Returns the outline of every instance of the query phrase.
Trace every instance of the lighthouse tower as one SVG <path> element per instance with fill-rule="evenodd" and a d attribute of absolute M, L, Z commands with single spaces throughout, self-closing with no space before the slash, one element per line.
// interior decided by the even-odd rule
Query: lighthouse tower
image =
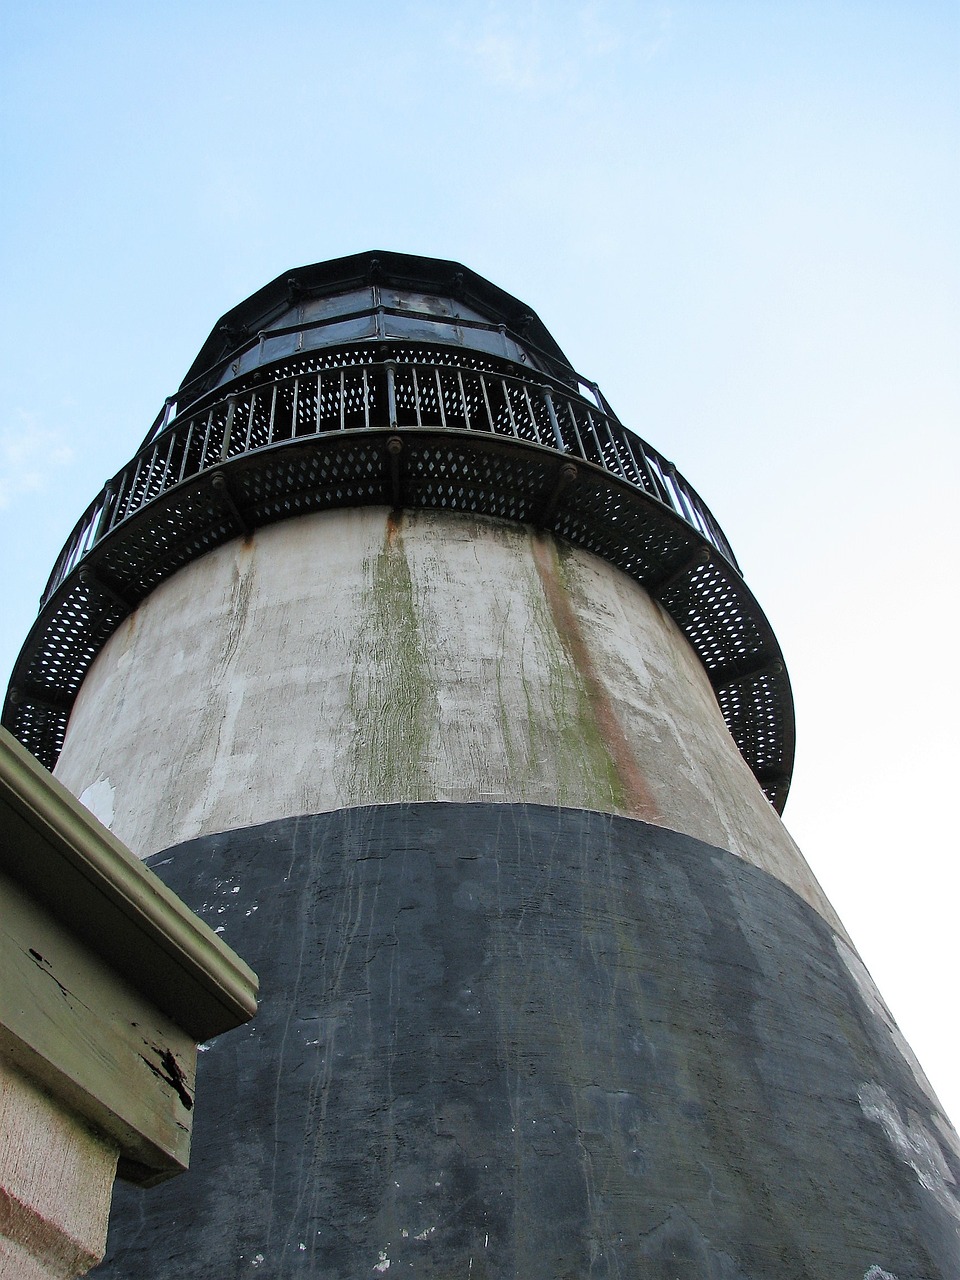
<path fill-rule="evenodd" d="M 271 282 L 221 319 L 137 452 L 88 507 L 57 562 L 10 684 L 3 723 L 259 971 L 262 1009 L 246 1030 L 202 1046 L 193 1168 L 149 1195 L 118 1187 L 104 1276 L 149 1278 L 460 1277 L 464 1280 L 955 1280 L 960 1273 L 960 1156 L 957 1140 L 840 923 L 779 818 L 789 787 L 795 733 L 789 683 L 778 644 L 710 510 L 670 462 L 621 423 L 595 384 L 581 378 L 531 309 L 456 263 L 378 251 L 302 268 Z"/>

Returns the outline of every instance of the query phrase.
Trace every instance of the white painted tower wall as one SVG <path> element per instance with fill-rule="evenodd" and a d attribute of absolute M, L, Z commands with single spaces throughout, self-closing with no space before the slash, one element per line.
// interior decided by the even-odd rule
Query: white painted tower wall
<path fill-rule="evenodd" d="M 371 803 L 430 800 L 544 803 L 634 816 L 731 850 L 794 889 L 839 930 L 839 922 L 802 856 L 735 747 L 702 665 L 670 617 L 639 584 L 605 561 L 526 527 L 459 514 L 367 508 L 311 515 L 270 526 L 215 550 L 166 581 L 117 630 L 83 682 L 55 774 L 141 856 L 198 836 L 289 816 Z"/>

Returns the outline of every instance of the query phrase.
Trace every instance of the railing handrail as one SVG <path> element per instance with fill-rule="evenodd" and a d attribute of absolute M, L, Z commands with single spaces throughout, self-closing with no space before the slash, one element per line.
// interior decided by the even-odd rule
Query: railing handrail
<path fill-rule="evenodd" d="M 462 376 L 494 380 L 524 392 L 530 412 L 524 425 L 535 434 L 533 439 L 518 435 L 508 392 L 505 403 L 513 432 L 497 432 L 487 401 L 488 430 L 523 440 L 602 468 L 670 509 L 709 542 L 740 573 L 730 544 L 704 501 L 669 460 L 623 424 L 610 410 L 597 385 L 572 374 L 579 384 L 594 389 L 595 403 L 573 390 L 570 383 L 538 370 L 519 373 L 509 368 L 477 369 L 426 360 L 408 361 L 371 352 L 372 359 L 314 369 L 296 369 L 277 377 L 277 368 L 316 354 L 315 349 L 293 357 L 287 356 L 209 391 L 157 430 L 163 411 L 134 457 L 108 481 L 83 513 L 60 552 L 41 599 L 41 609 L 92 549 L 113 529 L 174 487 L 227 460 L 285 443 L 283 439 L 235 451 L 228 431 L 220 448 L 207 449 L 215 411 L 231 404 L 248 403 L 251 420 L 257 393 L 270 392 L 275 402 L 278 390 L 301 381 L 336 377 L 362 374 L 364 379 L 365 427 L 369 427 L 369 375 L 418 369 L 437 379 L 441 422 L 429 424 L 430 429 L 447 429 L 440 376 L 459 373 L 462 394 Z M 293 418 L 291 439 L 318 439 L 364 428 L 354 426 L 299 432 Z M 206 417 L 207 425 L 198 465 L 187 467 L 194 429 Z M 529 394 L 543 395 L 551 431 L 541 431 Z M 185 437 L 184 454 L 178 477 L 170 482 L 170 463 L 177 440 Z M 568 449 L 555 409 L 559 401 L 569 418 L 568 432 L 580 450 Z M 585 447 L 573 406 L 585 413 L 594 448 Z M 374 429 L 405 430 L 391 416 L 396 409 L 389 409 L 385 421 L 378 421 Z M 165 448 L 168 458 L 157 490 L 156 464 Z M 414 373 L 417 426 L 423 426 Z M 639 480 L 626 473 L 625 456 Z M 598 428 L 607 435 L 608 449 L 598 435 Z M 477 430 L 468 424 L 451 430 Z M 346 409 L 341 399 L 341 424 Z M 485 325 L 488 329 L 501 329 L 505 326 Z"/>

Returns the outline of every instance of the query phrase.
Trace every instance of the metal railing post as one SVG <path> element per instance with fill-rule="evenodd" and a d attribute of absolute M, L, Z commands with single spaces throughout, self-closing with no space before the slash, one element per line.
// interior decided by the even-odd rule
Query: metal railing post
<path fill-rule="evenodd" d="M 391 430 L 395 430 L 397 426 L 396 377 L 396 366 L 394 362 L 386 361 L 385 366 L 387 390 L 388 424 Z"/>
<path fill-rule="evenodd" d="M 543 396 L 547 411 L 556 447 L 560 452 L 567 452 L 566 448 L 563 441 L 550 389 L 546 385 L 543 389 Z"/>
<path fill-rule="evenodd" d="M 229 449 L 237 399 L 236 395 L 229 395 L 227 402 L 227 412 L 221 451 L 221 460 L 224 461 L 229 457 Z"/>
<path fill-rule="evenodd" d="M 486 414 L 487 431 L 523 441 L 511 393 L 516 386 L 522 391 L 534 441 L 568 457 L 579 457 L 622 479 L 670 508 L 699 533 L 740 573 L 729 543 L 707 507 L 671 462 L 630 433 L 611 412 L 595 383 L 582 382 L 603 408 L 594 408 L 582 397 L 563 394 L 563 388 L 499 370 L 471 369 L 468 374 L 477 381 L 477 422 L 471 413 L 463 368 L 454 364 L 449 371 L 456 383 L 445 384 L 446 370 L 438 364 L 422 364 L 419 369 L 432 373 L 441 428 L 450 427 L 448 411 L 458 396 L 465 428 L 476 431 Z M 44 601 L 86 555 L 127 515 L 148 505 L 171 487 L 185 481 L 232 455 L 275 444 L 278 391 L 292 381 L 291 439 L 298 435 L 298 418 L 304 410 L 300 381 L 306 374 L 290 373 L 286 363 L 267 384 L 241 392 L 232 391 L 176 424 L 176 397 L 168 397 L 157 421 L 169 435 L 163 452 L 155 438 L 151 456 L 141 452 L 124 472 L 106 483 L 99 501 L 75 528 L 49 581 Z M 397 382 L 398 362 L 393 354 L 382 361 L 386 389 L 385 418 L 371 377 L 381 362 L 363 360 L 359 366 L 329 368 L 340 431 L 347 429 L 347 372 L 359 378 L 364 427 L 400 430 Z M 417 366 L 410 364 L 412 409 L 417 427 L 428 425 Z M 316 409 L 314 431 L 323 435 L 324 370 L 316 370 Z M 263 404 L 265 439 L 258 446 L 253 438 L 259 397 L 269 396 L 269 409 Z M 496 419 L 490 395 L 491 378 L 502 399 L 502 418 Z M 223 436 L 218 450 L 215 442 L 217 415 L 224 413 Z M 534 408 L 537 394 L 541 395 L 547 419 Z M 237 420 L 238 402 L 243 400 L 247 421 Z M 565 413 L 570 425 L 561 426 L 560 415 Z"/>

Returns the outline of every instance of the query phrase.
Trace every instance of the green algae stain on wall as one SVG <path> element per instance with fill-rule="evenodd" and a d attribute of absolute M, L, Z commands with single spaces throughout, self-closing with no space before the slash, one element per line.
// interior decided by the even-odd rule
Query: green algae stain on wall
<path fill-rule="evenodd" d="M 453 578 L 443 556 L 424 558 L 424 529 L 396 512 L 387 517 L 383 537 L 364 559 L 361 614 L 350 652 L 348 710 L 341 731 L 346 741 L 340 759 L 342 795 L 348 804 L 432 800 L 439 795 L 559 804 L 654 819 L 653 807 L 608 693 L 589 653 L 579 617 L 586 603 L 577 598 L 562 552 L 552 538 L 517 528 L 496 531 L 500 555 L 489 599 L 454 557 Z M 477 574 L 492 572 L 483 557 Z M 471 542 L 490 535 L 485 525 Z"/>
<path fill-rule="evenodd" d="M 425 757 L 437 700 L 427 678 L 427 662 L 414 586 L 402 539 L 401 516 L 391 513 L 387 518 L 383 544 L 378 554 L 365 564 L 365 577 L 369 584 L 368 605 L 354 655 L 350 684 L 350 701 L 354 730 L 351 754 L 348 793 L 354 803 L 431 799 Z"/>

